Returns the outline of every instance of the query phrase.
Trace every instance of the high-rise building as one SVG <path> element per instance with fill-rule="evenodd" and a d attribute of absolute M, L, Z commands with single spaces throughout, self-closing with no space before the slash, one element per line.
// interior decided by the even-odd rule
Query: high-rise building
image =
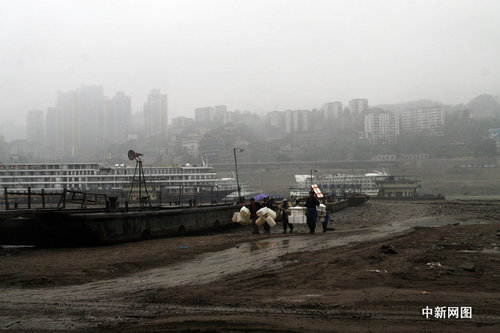
<path fill-rule="evenodd" d="M 54 106 L 47 109 L 45 116 L 45 146 L 50 150 L 56 150 L 57 144 L 57 123 L 58 119 L 57 114 L 57 110 Z"/>
<path fill-rule="evenodd" d="M 131 107 L 131 98 L 122 92 L 117 92 L 113 98 L 108 103 L 106 119 L 106 141 L 111 144 L 119 143 L 123 143 L 127 141 L 128 135 L 131 129 L 131 118 L 132 114 Z"/>
<path fill-rule="evenodd" d="M 227 109 L 226 105 L 218 105 L 214 107 L 214 121 L 215 121 L 219 123 L 223 123 L 225 114 L 227 113 Z"/>
<path fill-rule="evenodd" d="M 310 111 L 306 110 L 287 110 L 284 114 L 284 124 L 285 132 L 287 133 L 304 132 L 309 130 L 309 123 Z"/>
<path fill-rule="evenodd" d="M 43 147 L 44 143 L 44 112 L 39 110 L 33 110 L 29 111 L 28 110 L 26 128 L 27 141 L 34 147 L 39 148 Z"/>
<path fill-rule="evenodd" d="M 233 122 L 239 118 L 239 114 L 235 112 L 228 111 L 226 105 L 217 105 L 213 107 L 202 107 L 194 109 L 194 119 L 197 124 L 202 126 L 207 125 L 212 126 L 216 126 Z"/>
<path fill-rule="evenodd" d="M 167 94 L 161 94 L 160 89 L 153 89 L 148 96 L 147 101 L 144 105 L 145 126 L 146 136 L 155 136 L 160 135 L 165 136 L 167 135 L 168 123 Z"/>
<path fill-rule="evenodd" d="M 368 100 L 366 99 L 353 99 L 349 101 L 349 109 L 350 107 L 351 114 L 360 114 L 367 110 L 368 110 Z"/>
<path fill-rule="evenodd" d="M 389 143 L 393 141 L 399 133 L 399 123 L 395 114 L 389 111 L 385 111 L 380 109 L 370 109 L 364 117 L 365 123 L 365 128 L 364 132 L 365 138 L 372 144 L 378 144 Z"/>
<path fill-rule="evenodd" d="M 304 132 L 309 130 L 309 121 L 310 111 L 304 110 L 297 110 L 293 112 L 294 122 L 294 132 Z"/>
<path fill-rule="evenodd" d="M 226 124 L 235 122 L 239 120 L 240 118 L 240 114 L 232 111 L 227 111 L 223 113 L 223 117 L 222 120 L 223 124 Z"/>
<path fill-rule="evenodd" d="M 268 119 L 270 126 L 284 130 L 285 128 L 285 113 L 280 111 L 272 111 L 268 113 Z"/>
<path fill-rule="evenodd" d="M 66 151 L 75 155 L 79 148 L 86 148 L 102 146 L 106 141 L 106 98 L 103 94 L 103 88 L 100 86 L 84 86 L 79 89 L 72 91 L 58 93 L 56 112 L 57 116 L 56 141 L 57 148 L 62 148 Z"/>
<path fill-rule="evenodd" d="M 327 103 L 322 106 L 323 115 L 323 119 L 326 120 L 340 119 L 342 117 L 343 113 L 343 107 L 341 102 L 337 101 L 338 102 L 333 102 Z"/>
<path fill-rule="evenodd" d="M 286 110 L 284 113 L 284 117 L 285 131 L 286 133 L 290 133 L 294 132 L 294 122 L 293 111 L 291 110 Z"/>
<path fill-rule="evenodd" d="M 172 127 L 175 128 L 179 128 L 181 129 L 186 128 L 190 128 L 194 126 L 194 119 L 181 116 L 182 117 L 173 118 L 172 121 Z"/>
<path fill-rule="evenodd" d="M 77 92 L 80 116 L 80 145 L 83 147 L 93 147 L 100 146 L 104 143 L 106 143 L 106 110 L 107 98 L 103 95 L 103 86 L 82 86 Z"/>
<path fill-rule="evenodd" d="M 405 133 L 425 132 L 432 135 L 438 135 L 442 134 L 442 128 L 444 124 L 445 115 L 444 114 L 444 109 L 441 107 L 431 107 L 427 108 L 421 108 L 403 111 L 400 115 L 401 131 Z"/>
<path fill-rule="evenodd" d="M 56 140 L 56 149 L 74 153 L 76 149 L 80 144 L 80 120 L 79 109 L 77 105 L 78 98 L 76 91 L 69 91 L 67 92 L 58 92 L 56 108 L 56 132 L 55 136 Z"/>
<path fill-rule="evenodd" d="M 213 107 L 199 107 L 201 108 L 196 108 L 194 112 L 194 118 L 196 123 L 201 124 L 206 124 L 214 121 L 215 119 L 215 112 Z"/>

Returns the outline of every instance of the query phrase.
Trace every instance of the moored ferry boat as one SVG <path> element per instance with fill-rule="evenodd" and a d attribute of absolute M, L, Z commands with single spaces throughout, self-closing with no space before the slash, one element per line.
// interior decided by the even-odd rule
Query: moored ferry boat
<path fill-rule="evenodd" d="M 34 191 L 43 189 L 47 192 L 60 192 L 64 189 L 73 190 L 98 192 L 120 196 L 129 192 L 136 172 L 135 167 L 122 164 L 116 164 L 112 166 L 106 166 L 99 163 L 11 163 L 0 165 L 0 187 L 20 191 L 30 189 Z M 212 166 L 206 164 L 200 165 L 184 164 L 186 165 L 167 165 L 151 166 L 145 165 L 143 168 L 146 185 L 153 199 L 161 193 L 162 196 L 199 193 L 214 192 L 221 198 L 237 189 L 236 182 L 231 178 L 218 178 Z M 131 192 L 136 192 L 133 187 Z"/>
<path fill-rule="evenodd" d="M 5 209 L 0 212 L 0 244 L 66 245 L 81 245 L 108 244 L 180 234 L 188 232 L 200 232 L 232 226 L 231 216 L 235 207 L 233 202 L 224 198 L 238 188 L 233 178 L 218 178 L 212 166 L 204 164 L 200 165 L 149 166 L 133 167 L 122 164 L 107 166 L 97 163 L 26 163 L 4 164 L 0 163 L 0 186 L 6 189 L 0 193 Z M 42 201 L 35 202 L 32 197 L 41 194 Z M 47 194 L 50 201 L 46 207 L 44 199 Z M 118 205 L 118 198 L 125 199 L 125 203 Z M 18 211 L 18 202 L 22 207 Z M 151 201 L 157 200 L 152 206 Z"/>
<path fill-rule="evenodd" d="M 399 177 L 390 175 L 384 171 L 374 171 L 369 173 L 349 174 L 325 174 L 317 177 L 309 175 L 295 175 L 296 185 L 290 189 L 290 196 L 295 197 L 302 197 L 307 196 L 311 184 L 316 184 L 323 193 L 334 196 L 345 196 L 351 194 L 361 194 L 373 197 L 395 198 L 412 197 L 417 196 L 417 192 L 420 187 L 419 181 L 411 177 Z"/>

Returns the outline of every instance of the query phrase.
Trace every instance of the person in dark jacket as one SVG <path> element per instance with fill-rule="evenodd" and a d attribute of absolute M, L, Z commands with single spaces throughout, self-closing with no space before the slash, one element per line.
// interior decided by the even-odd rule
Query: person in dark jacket
<path fill-rule="evenodd" d="M 272 210 L 272 204 L 270 200 L 269 201 L 269 197 L 265 197 L 263 202 L 262 207 L 267 207 L 267 208 Z M 271 228 L 270 226 L 267 222 L 263 224 L 264 230 L 265 233 L 270 234 L 270 230 Z"/>
<path fill-rule="evenodd" d="M 318 216 L 316 207 L 319 206 L 319 202 L 315 196 L 315 194 L 313 190 L 312 189 L 309 193 L 309 197 L 307 199 L 306 203 L 307 213 L 306 211 L 307 222 L 310 232 L 311 235 L 315 232 L 317 217 Z"/>
<path fill-rule="evenodd" d="M 258 210 L 261 209 L 261 205 L 257 202 L 256 202 L 254 198 L 251 198 L 250 203 L 250 204 L 246 206 L 250 211 L 250 219 L 252 220 L 253 232 L 255 234 L 259 234 L 259 229 L 255 222 L 257 219 L 258 218 L 257 213 Z"/>
<path fill-rule="evenodd" d="M 278 214 L 282 213 L 281 214 L 283 225 L 283 233 L 286 233 L 288 228 L 290 229 L 290 233 L 294 232 L 293 231 L 293 224 L 289 223 L 290 207 L 288 200 L 285 198 L 279 208 Z"/>

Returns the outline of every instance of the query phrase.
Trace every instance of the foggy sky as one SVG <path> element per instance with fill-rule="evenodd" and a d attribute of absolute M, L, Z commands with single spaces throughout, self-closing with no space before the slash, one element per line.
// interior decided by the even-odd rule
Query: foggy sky
<path fill-rule="evenodd" d="M 23 125 L 29 109 L 45 109 L 55 104 L 57 92 L 76 89 L 83 85 L 103 85 L 106 96 L 111 97 L 117 91 L 123 91 L 132 97 L 133 112 L 141 111 L 150 89 L 157 88 L 168 94 L 169 119 L 181 115 L 192 117 L 194 108 L 224 104 L 231 110 L 248 110 L 260 113 L 274 110 L 319 108 L 323 103 L 339 100 L 345 104 L 351 98 L 367 98 L 370 104 L 395 103 L 424 98 L 451 104 L 466 102 L 481 93 L 500 95 L 500 1 L 421 1 L 278 1 L 274 0 L 126 1 L 35 1 L 1 0 L 0 5 L 0 122 L 11 119 Z"/>

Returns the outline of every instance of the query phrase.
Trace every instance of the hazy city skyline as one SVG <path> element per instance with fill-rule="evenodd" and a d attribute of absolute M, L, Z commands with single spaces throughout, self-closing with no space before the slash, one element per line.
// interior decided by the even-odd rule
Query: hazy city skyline
<path fill-rule="evenodd" d="M 55 105 L 57 93 L 77 89 L 85 85 L 100 85 L 109 99 L 119 90 L 132 97 L 132 113 L 141 112 L 151 89 L 159 89 L 168 95 L 169 120 L 179 116 L 193 117 L 194 108 L 224 104 L 231 110 L 246 110 L 262 113 L 274 110 L 319 108 L 322 104 L 339 100 L 346 105 L 350 99 L 366 97 L 371 105 L 396 103 L 425 98 L 449 104 L 465 103 L 481 93 L 500 94 L 500 65 L 497 60 L 500 55 L 500 23 L 497 18 L 500 7 L 499 1 L 256 1 L 154 1 L 134 2 L 112 1 L 6 1 L 0 3 L 0 42 L 3 47 L 0 69 L 0 113 L 3 120 L 24 124 L 29 110 L 44 110 Z"/>

